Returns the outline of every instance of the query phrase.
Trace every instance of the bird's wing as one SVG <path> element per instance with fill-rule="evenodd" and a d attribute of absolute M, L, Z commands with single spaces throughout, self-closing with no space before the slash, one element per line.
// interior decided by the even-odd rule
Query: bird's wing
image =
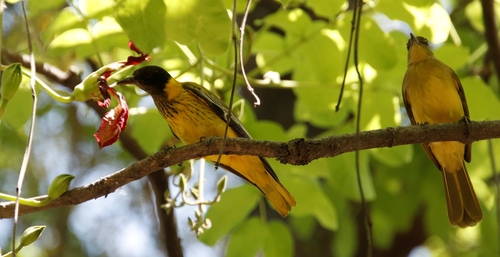
<path fill-rule="evenodd" d="M 194 83 L 189 82 L 185 82 L 183 85 L 184 89 L 202 99 L 211 109 L 219 117 L 225 122 L 227 122 L 227 115 L 228 109 L 222 100 L 216 96 L 216 95 L 205 88 Z M 250 134 L 246 130 L 243 125 L 232 112 L 229 127 L 235 131 L 238 136 L 245 138 L 251 138 Z M 268 162 L 265 158 L 259 157 L 263 163 L 265 168 L 277 182 L 279 180 L 277 176 Z M 234 170 L 230 167 L 222 166 L 228 169 Z M 236 174 L 239 173 L 235 170 Z"/>
<path fill-rule="evenodd" d="M 453 70 L 451 70 L 452 74 L 452 77 L 455 83 L 455 86 L 460 97 L 462 103 L 464 114 L 464 116 L 468 119 L 470 118 L 469 113 L 469 111 L 464 91 L 460 81 L 458 77 Z M 466 144 L 465 147 L 464 157 L 465 161 L 470 162 L 471 160 L 471 144 Z"/>
<path fill-rule="evenodd" d="M 412 125 L 420 125 L 422 124 L 417 124 L 413 115 L 413 113 L 410 101 L 406 94 L 407 94 L 406 89 L 407 85 L 406 84 L 406 80 L 404 80 L 403 83 L 403 88 L 402 93 L 406 111 Z M 442 170 L 440 164 L 432 152 L 428 144 L 421 144 L 421 145 L 428 156 L 439 170 Z"/>
<path fill-rule="evenodd" d="M 227 122 L 227 115 L 228 109 L 222 100 L 216 96 L 216 95 L 205 88 L 194 83 L 186 82 L 182 85 L 187 91 L 195 95 L 206 103 L 215 114 L 225 122 Z M 233 113 L 231 116 L 230 127 L 235 131 L 238 136 L 245 138 L 251 138 L 250 134 L 246 130 L 243 125 L 236 117 Z"/>

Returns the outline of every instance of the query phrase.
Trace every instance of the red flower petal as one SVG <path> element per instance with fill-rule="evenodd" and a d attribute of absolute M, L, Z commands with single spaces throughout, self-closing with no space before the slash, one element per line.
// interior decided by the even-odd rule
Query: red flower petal
<path fill-rule="evenodd" d="M 141 63 L 146 60 L 148 61 L 151 59 L 149 55 L 144 53 L 135 46 L 132 41 L 128 41 L 130 42 L 128 44 L 130 49 L 140 55 L 141 56 L 129 56 L 124 64 L 125 66 L 128 65 L 136 65 Z"/>
<path fill-rule="evenodd" d="M 101 125 L 99 129 L 94 135 L 98 143 L 100 148 L 110 145 L 117 141 L 121 132 L 125 129 L 127 123 L 128 117 L 128 106 L 125 99 L 123 95 L 111 88 L 108 88 L 108 92 L 118 101 L 118 105 L 113 109 L 106 113 L 102 120 Z"/>
<path fill-rule="evenodd" d="M 111 102 L 110 96 L 112 96 L 118 101 L 118 105 L 113 109 L 106 113 L 101 122 L 101 126 L 94 135 L 98 143 L 100 148 L 110 145 L 117 141 L 121 132 L 125 129 L 128 118 L 128 106 L 124 97 L 118 92 L 109 86 L 107 80 L 112 74 L 113 72 L 126 66 L 139 64 L 146 60 L 148 61 L 151 59 L 149 55 L 142 52 L 129 40 L 129 48 L 141 56 L 129 56 L 126 62 L 118 62 L 110 64 L 100 75 L 98 79 L 98 85 L 101 96 L 95 98 L 99 106 L 108 108 Z"/>

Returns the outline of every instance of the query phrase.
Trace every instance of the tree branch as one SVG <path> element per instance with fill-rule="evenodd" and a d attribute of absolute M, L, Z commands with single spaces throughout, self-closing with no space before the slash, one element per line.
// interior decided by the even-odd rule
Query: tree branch
<path fill-rule="evenodd" d="M 124 185 L 141 178 L 155 171 L 187 160 L 200 158 L 204 156 L 218 154 L 223 141 L 223 138 L 209 138 L 203 142 L 189 145 L 178 148 L 166 148 L 152 155 L 108 176 L 102 178 L 90 184 L 70 190 L 46 206 L 38 207 L 21 206 L 20 215 L 26 214 L 52 208 L 79 204 L 96 198 L 108 195 Z M 400 145 L 441 141 L 459 141 L 465 143 L 500 137 L 500 120 L 494 121 L 470 121 L 468 125 L 463 122 L 444 124 L 401 127 L 397 127 L 361 132 L 359 136 L 359 151 L 373 148 L 392 147 Z M 335 156 L 355 150 L 355 140 L 356 134 L 346 134 L 319 139 L 296 139 L 286 142 L 258 141 L 241 138 L 228 138 L 225 143 L 224 154 L 256 155 L 271 158 L 277 158 L 280 162 L 297 165 L 305 165 L 316 159 Z M 0 218 L 12 218 L 14 204 L 9 202 L 0 203 Z M 40 196 L 35 199 L 42 199 L 46 196 Z"/>

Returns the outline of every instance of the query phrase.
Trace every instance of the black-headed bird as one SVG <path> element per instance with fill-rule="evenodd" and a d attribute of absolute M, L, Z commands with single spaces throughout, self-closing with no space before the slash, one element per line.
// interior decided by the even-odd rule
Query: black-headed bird
<path fill-rule="evenodd" d="M 228 107 L 212 92 L 193 82 L 178 82 L 166 71 L 162 68 L 157 66 L 145 66 L 135 71 L 132 76 L 118 82 L 120 84 L 134 84 L 151 95 L 157 108 L 162 116 L 166 119 L 174 135 L 186 144 L 198 143 L 201 138 L 216 137 L 223 137 L 227 121 Z M 222 155 L 220 162 L 221 166 L 251 183 L 261 190 L 266 197 L 280 214 L 285 217 L 296 203 L 294 199 L 284 186 L 280 183 L 277 176 L 266 159 L 261 157 L 241 155 Z M 231 115 L 227 137 L 233 138 L 237 137 L 252 138 L 235 115 Z M 215 162 L 219 156 L 214 155 L 203 157 L 208 160 Z"/>

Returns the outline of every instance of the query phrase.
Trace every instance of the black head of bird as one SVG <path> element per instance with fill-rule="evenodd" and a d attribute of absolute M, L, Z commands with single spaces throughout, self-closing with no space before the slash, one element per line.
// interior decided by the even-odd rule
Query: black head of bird
<path fill-rule="evenodd" d="M 157 66 L 146 66 L 141 68 L 134 71 L 133 75 L 122 80 L 117 82 L 119 84 L 136 84 L 140 88 L 148 93 L 152 95 L 164 92 L 165 86 L 172 78 L 170 74 L 162 68 Z"/>

